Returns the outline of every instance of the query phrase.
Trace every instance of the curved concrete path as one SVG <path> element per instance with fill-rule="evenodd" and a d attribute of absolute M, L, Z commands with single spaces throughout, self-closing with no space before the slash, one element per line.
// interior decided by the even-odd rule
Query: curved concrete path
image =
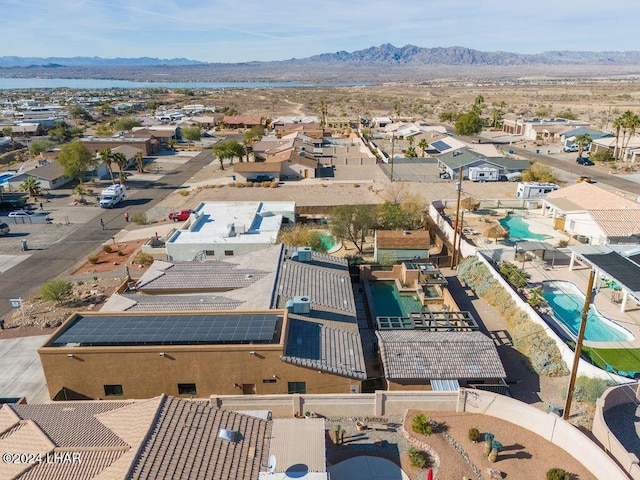
<path fill-rule="evenodd" d="M 350 480 L 354 479 L 363 480 L 410 480 L 408 476 L 394 463 L 388 459 L 371 456 L 358 456 L 343 461 L 328 468 L 332 480 Z"/>

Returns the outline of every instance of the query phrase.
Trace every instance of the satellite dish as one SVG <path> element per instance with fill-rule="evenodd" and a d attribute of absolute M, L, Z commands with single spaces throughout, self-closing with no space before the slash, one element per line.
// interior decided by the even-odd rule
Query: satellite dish
<path fill-rule="evenodd" d="M 268 463 L 268 469 L 270 473 L 274 473 L 276 468 L 276 459 L 275 455 L 270 455 Z"/>

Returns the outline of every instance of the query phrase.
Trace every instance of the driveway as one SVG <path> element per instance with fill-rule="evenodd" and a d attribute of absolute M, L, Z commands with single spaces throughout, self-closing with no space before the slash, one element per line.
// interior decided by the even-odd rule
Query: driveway
<path fill-rule="evenodd" d="M 50 335 L 37 335 L 39 336 L 20 337 L 0 340 L 0 397 L 4 398 L 17 397 L 26 397 L 29 404 L 50 402 L 44 374 L 37 350 Z"/>
<path fill-rule="evenodd" d="M 350 480 L 354 479 L 365 480 L 409 480 L 409 477 L 396 464 L 389 460 L 384 458 L 369 456 L 358 456 L 343 461 L 328 468 L 332 480 Z"/>

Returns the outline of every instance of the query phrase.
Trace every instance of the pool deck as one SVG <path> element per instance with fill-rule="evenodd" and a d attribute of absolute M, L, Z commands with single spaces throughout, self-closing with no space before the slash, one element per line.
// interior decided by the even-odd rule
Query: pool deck
<path fill-rule="evenodd" d="M 621 342 L 584 342 L 586 346 L 598 348 L 640 348 L 640 310 L 633 301 L 629 300 L 626 312 L 621 312 L 619 304 L 612 303 L 611 298 L 612 289 L 601 287 L 594 300 L 596 307 L 605 317 L 630 331 L 634 337 L 633 341 Z M 587 288 L 590 269 L 586 267 L 580 267 L 569 270 L 568 266 L 563 265 L 551 267 L 550 264 L 544 265 L 538 262 L 526 261 L 525 270 L 530 276 L 530 283 L 535 283 L 553 280 L 561 280 L 570 282 L 576 285 L 584 294 Z"/>

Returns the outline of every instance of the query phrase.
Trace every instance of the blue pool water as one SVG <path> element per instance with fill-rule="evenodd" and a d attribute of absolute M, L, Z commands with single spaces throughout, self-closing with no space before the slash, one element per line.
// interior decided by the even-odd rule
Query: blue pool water
<path fill-rule="evenodd" d="M 371 289 L 375 310 L 377 316 L 403 317 L 408 316 L 409 313 L 422 311 L 423 307 L 421 302 L 414 299 L 414 294 L 400 294 L 396 286 L 395 281 L 373 281 L 369 284 Z"/>
<path fill-rule="evenodd" d="M 562 323 L 577 338 L 580 325 L 582 312 L 586 296 L 573 284 L 569 282 L 552 281 L 554 282 L 543 282 L 544 286 L 543 296 L 553 310 L 555 319 Z M 592 342 L 624 342 L 631 341 L 634 337 L 625 329 L 615 324 L 600 313 L 592 304 L 587 317 L 585 333 L 585 340 Z"/>
<path fill-rule="evenodd" d="M 520 240 L 518 239 L 543 240 L 548 239 L 553 237 L 546 235 L 534 233 L 530 231 L 527 223 L 523 221 L 521 217 L 512 215 L 511 215 L 499 220 L 499 223 L 509 231 L 510 239 Z"/>
<path fill-rule="evenodd" d="M 11 178 L 16 175 L 14 174 L 0 174 L 0 184 L 4 184 L 5 183 Z"/>
<path fill-rule="evenodd" d="M 326 233 L 322 235 L 321 240 L 322 244 L 326 249 L 326 251 L 330 251 L 331 249 L 335 247 L 336 243 L 335 239 L 329 234 L 326 234 Z"/>

